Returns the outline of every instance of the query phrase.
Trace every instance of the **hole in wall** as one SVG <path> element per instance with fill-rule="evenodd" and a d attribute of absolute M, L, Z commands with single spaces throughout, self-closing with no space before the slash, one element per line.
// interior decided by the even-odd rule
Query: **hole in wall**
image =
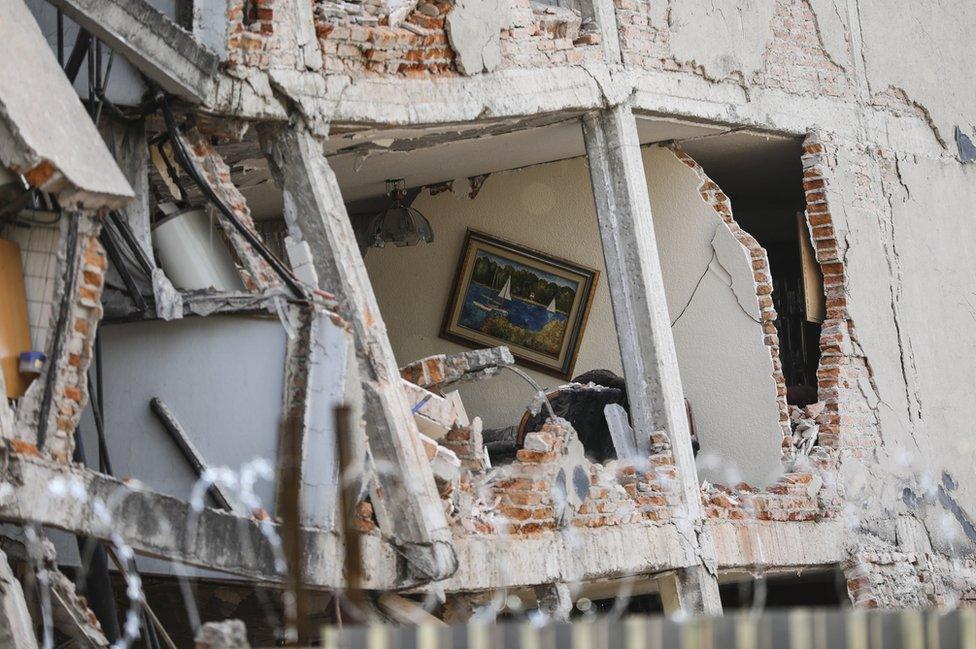
<path fill-rule="evenodd" d="M 803 188 L 802 139 L 737 132 L 680 143 L 682 148 L 696 159 L 710 177 L 731 198 L 734 220 L 758 241 L 767 252 L 773 283 L 773 302 L 777 313 L 776 330 L 779 340 L 779 350 L 787 391 L 787 403 L 801 407 L 817 401 L 817 370 L 820 359 L 820 336 L 824 299 L 820 269 L 815 259 L 803 215 L 806 206 Z"/>
<path fill-rule="evenodd" d="M 824 608 L 835 608 L 849 605 L 846 587 L 847 582 L 842 572 L 838 570 L 819 570 L 798 574 L 779 575 L 759 578 L 750 578 L 720 585 L 720 593 L 724 611 L 730 611 L 740 609 L 772 609 L 801 607 Z"/>

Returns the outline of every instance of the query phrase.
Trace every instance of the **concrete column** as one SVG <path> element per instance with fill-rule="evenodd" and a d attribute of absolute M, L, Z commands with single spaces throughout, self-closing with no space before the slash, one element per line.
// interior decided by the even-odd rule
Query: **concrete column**
<path fill-rule="evenodd" d="M 306 241 L 312 250 L 314 268 L 324 290 L 334 293 L 340 305 L 340 315 L 348 321 L 353 330 L 364 396 L 368 445 L 375 464 L 379 490 L 374 491 L 374 507 L 379 521 L 411 565 L 416 581 L 440 580 L 454 573 L 457 566 L 447 521 L 405 392 L 384 323 L 354 235 L 336 178 L 319 143 L 302 123 L 278 129 L 269 127 L 261 132 L 262 142 L 284 197 L 284 216 L 290 235 L 296 242 Z"/>
<path fill-rule="evenodd" d="M 635 118 L 629 106 L 622 105 L 586 115 L 583 120 L 583 130 L 614 315 L 630 404 L 633 427 L 639 436 L 663 429 L 669 436 L 676 465 L 683 510 L 676 523 L 696 547 L 700 565 L 681 570 L 678 579 L 683 611 L 721 614 L 721 605 L 715 573 L 714 549 L 706 531 L 688 422 L 665 294 Z"/>

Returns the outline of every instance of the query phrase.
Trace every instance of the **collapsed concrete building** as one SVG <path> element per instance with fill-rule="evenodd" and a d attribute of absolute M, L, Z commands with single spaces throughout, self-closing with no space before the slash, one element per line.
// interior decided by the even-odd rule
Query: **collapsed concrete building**
<path fill-rule="evenodd" d="M 976 384 L 971 211 L 976 201 L 974 78 L 967 61 L 976 10 L 964 1 L 927 5 L 896 0 L 739 0 L 722 7 L 698 0 L 369 0 L 12 0 L 1 22 L 0 115 L 3 399 L 0 403 L 3 612 L 14 646 L 33 646 L 35 624 L 87 647 L 140 639 L 152 647 L 211 618 L 242 617 L 251 626 L 308 637 L 307 624 L 353 618 L 452 622 L 535 609 L 562 618 L 613 597 L 651 597 L 664 612 L 717 613 L 735 604 L 724 585 L 782 577 L 796 604 L 817 604 L 809 575 L 840 575 L 845 603 L 861 608 L 955 607 L 976 599 L 973 389 Z M 466 255 L 474 239 L 523 261 L 584 269 L 589 284 L 548 316 L 567 323 L 557 351 L 540 353 L 535 338 L 452 332 Z M 382 229 L 391 200 L 420 214 L 411 233 Z M 544 311 L 547 299 L 502 285 L 493 277 L 487 292 Z M 577 421 L 557 404 L 578 392 L 605 403 Z M 618 387 L 567 382 L 594 369 L 624 377 Z M 596 433 L 613 452 L 593 455 Z M 487 313 L 509 313 L 497 302 L 478 306 Z"/>

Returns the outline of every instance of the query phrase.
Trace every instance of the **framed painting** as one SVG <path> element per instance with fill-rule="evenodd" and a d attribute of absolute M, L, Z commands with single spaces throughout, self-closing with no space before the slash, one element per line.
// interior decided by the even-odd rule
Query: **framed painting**
<path fill-rule="evenodd" d="M 461 253 L 451 294 L 441 329 L 441 337 L 476 348 L 507 345 L 520 364 L 567 380 L 571 379 L 599 274 L 597 270 L 476 231 L 468 230 Z"/>

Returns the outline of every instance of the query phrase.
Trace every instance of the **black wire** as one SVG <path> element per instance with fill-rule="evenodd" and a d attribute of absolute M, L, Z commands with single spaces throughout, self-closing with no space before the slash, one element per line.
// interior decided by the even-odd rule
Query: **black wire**
<path fill-rule="evenodd" d="M 94 393 L 98 403 L 98 429 L 99 455 L 100 471 L 114 477 L 114 475 L 107 445 L 107 438 L 105 434 L 104 414 L 103 403 L 103 376 L 102 371 L 103 367 L 101 341 L 101 335 L 96 332 L 95 343 L 94 341 L 96 389 Z"/>
<path fill-rule="evenodd" d="M 53 338 L 51 354 L 46 371 L 45 382 L 38 424 L 37 439 L 37 449 L 43 449 L 45 444 L 53 397 L 54 381 L 57 373 L 54 365 L 60 357 L 64 343 L 64 333 L 67 328 L 70 315 L 70 308 L 76 280 L 77 243 L 78 239 L 80 215 L 69 215 L 69 220 L 65 245 L 64 278 L 63 282 L 64 292 L 60 301 L 58 316 L 55 329 L 52 333 Z"/>
<path fill-rule="evenodd" d="M 139 311 L 145 311 L 148 306 L 137 285 L 124 259 L 118 243 L 114 237 L 112 227 L 103 227 L 99 238 L 111 262 L 123 282 L 131 300 Z"/>
<path fill-rule="evenodd" d="M 147 276 L 151 279 L 153 267 L 145 252 L 135 237 L 127 222 L 123 220 L 118 212 L 113 210 L 109 214 L 109 218 L 121 235 L 128 246 L 136 256 L 139 265 Z"/>
<path fill-rule="evenodd" d="M 57 9 L 56 15 L 57 33 L 57 50 L 59 67 L 64 68 L 64 27 L 63 14 L 61 10 Z"/>
<path fill-rule="evenodd" d="M 91 117 L 93 120 L 95 112 L 94 108 L 95 92 L 95 58 L 91 47 L 90 47 L 87 54 L 87 74 L 88 96 L 88 109 Z M 97 41 L 94 41 L 93 45 L 97 45 Z"/>
<path fill-rule="evenodd" d="M 252 231 L 241 223 L 236 214 L 225 204 L 206 180 L 201 177 L 184 147 L 167 98 L 162 94 L 161 104 L 166 126 L 169 133 L 172 147 L 180 164 L 205 195 L 231 223 L 238 232 L 270 266 L 295 295 L 296 299 L 303 301 L 308 300 L 305 292 L 299 283 L 283 264 L 261 241 Z"/>

